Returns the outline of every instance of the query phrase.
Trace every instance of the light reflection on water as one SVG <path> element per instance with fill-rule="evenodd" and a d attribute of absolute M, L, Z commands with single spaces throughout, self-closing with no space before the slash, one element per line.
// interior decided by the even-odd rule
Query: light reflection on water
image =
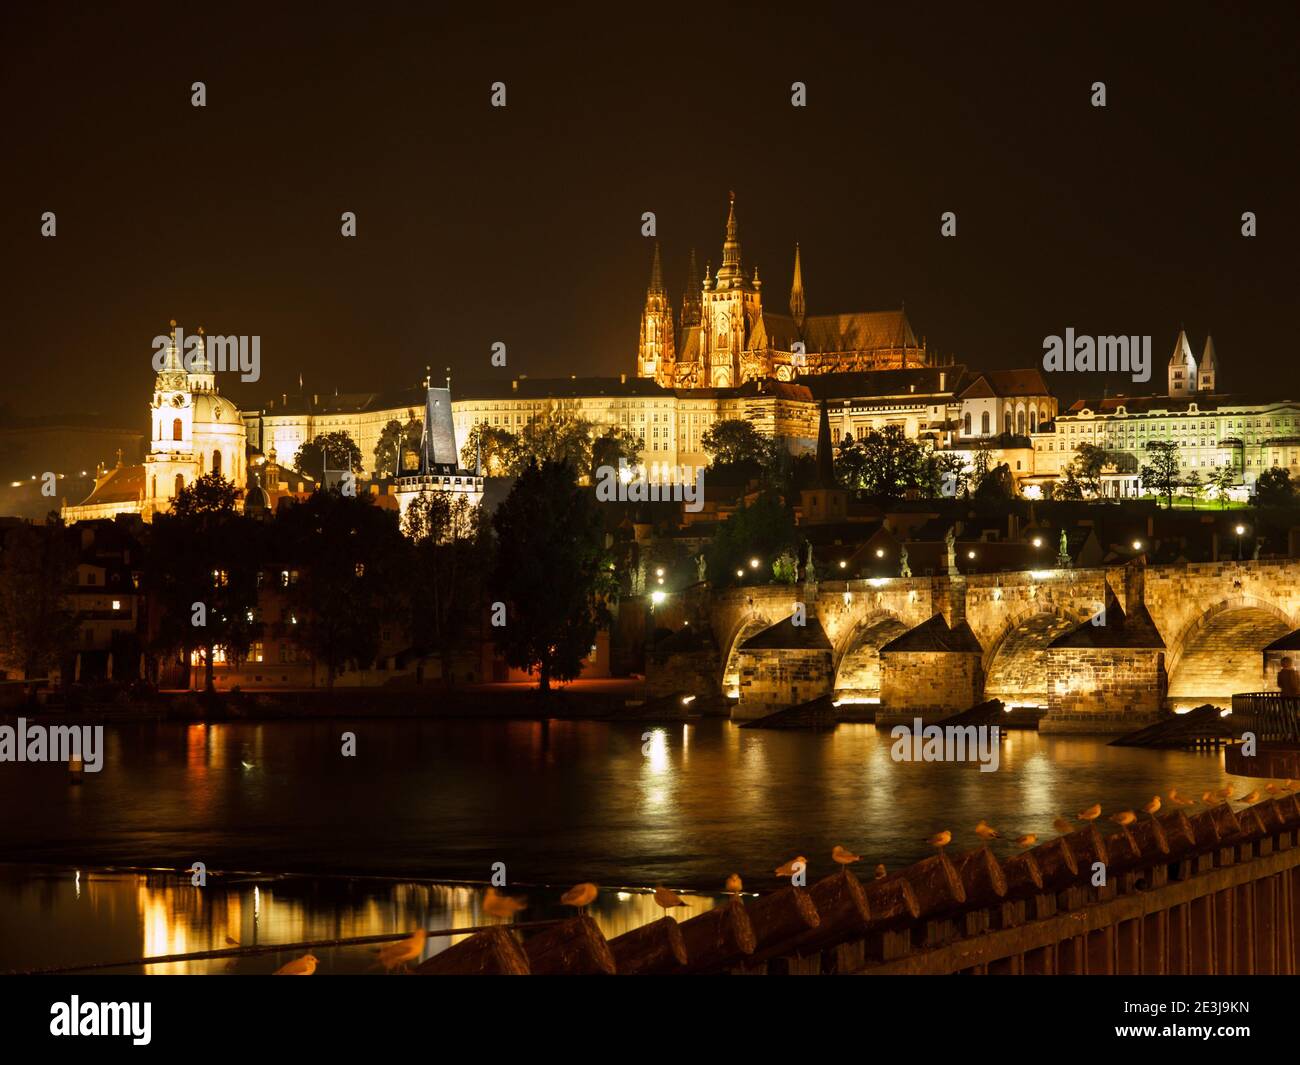
<path fill-rule="evenodd" d="M 188 875 L 118 871 L 86 871 L 0 867 L 0 968 L 24 970 L 246 947 L 438 929 L 464 928 L 504 922 L 483 913 L 481 887 L 362 879 L 279 877 L 254 880 L 238 877 L 209 877 L 205 887 L 192 886 Z M 300 948 L 261 955 L 103 969 L 108 974 L 267 974 L 306 951 Z M 610 938 L 664 916 L 649 892 L 604 890 L 587 912 Z M 309 948 L 320 961 L 318 974 L 378 973 L 375 944 Z M 520 919 L 535 920 L 571 916 L 573 911 L 556 905 L 557 892 L 543 889 Z M 673 910 L 679 920 L 715 906 L 714 897 L 683 895 L 686 907 Z M 431 937 L 421 956 L 422 960 L 467 937 Z"/>
<path fill-rule="evenodd" d="M 983 774 L 972 764 L 894 762 L 889 735 L 864 724 L 843 724 L 832 734 L 749 730 L 715 719 L 661 727 L 597 722 L 354 720 L 203 725 L 136 723 L 106 727 L 105 769 L 73 787 L 59 765 L 0 764 L 0 887 L 0 969 L 223 948 L 227 935 L 244 945 L 483 924 L 480 889 L 447 883 L 485 883 L 497 861 L 506 865 L 509 884 L 535 884 L 520 921 L 560 916 L 558 894 L 577 881 L 592 881 L 606 888 L 593 911 L 608 935 L 615 935 L 661 915 L 648 895 L 615 889 L 663 884 L 697 891 L 692 908 L 708 907 L 729 873 L 738 872 L 752 891 L 776 887 L 772 869 L 797 854 L 809 856 L 812 879 L 833 871 L 829 851 L 840 843 L 863 856 L 863 876 L 879 861 L 894 869 L 927 855 L 926 837 L 948 827 L 959 850 L 975 845 L 973 823 L 984 817 L 1008 838 L 1031 831 L 1049 839 L 1052 820 L 1100 801 L 1106 813 L 1139 806 L 1173 786 L 1193 798 L 1226 782 L 1220 753 L 1112 748 L 1099 738 L 1009 733 L 997 772 Z M 369 947 L 320 953 L 323 971 L 360 971 L 369 964 Z M 92 872 L 111 868 L 185 869 L 197 860 L 208 866 L 208 887 L 193 888 L 187 875 Z M 339 756 L 343 731 L 357 734 L 357 758 Z M 273 958 L 239 962 L 235 971 L 270 972 Z"/>

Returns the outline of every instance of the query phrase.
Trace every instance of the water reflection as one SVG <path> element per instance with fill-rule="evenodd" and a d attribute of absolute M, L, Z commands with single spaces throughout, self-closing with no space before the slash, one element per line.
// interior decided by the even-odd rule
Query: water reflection
<path fill-rule="evenodd" d="M 706 906 L 732 872 L 760 892 L 777 886 L 771 871 L 794 855 L 807 855 L 811 878 L 834 871 L 829 855 L 836 843 L 892 869 L 928 855 L 927 836 L 951 828 L 958 849 L 974 845 L 973 826 L 982 817 L 1002 833 L 997 849 L 1022 832 L 1050 837 L 1052 820 L 1100 802 L 1106 812 L 1136 808 L 1175 785 L 1188 796 L 1225 784 L 1221 753 L 1112 748 L 1101 739 L 1012 732 L 1002 744 L 999 771 L 982 774 L 974 764 L 893 762 L 889 735 L 866 724 L 843 724 L 831 734 L 742 729 L 716 718 L 662 727 L 600 722 L 349 720 L 204 725 L 133 723 L 106 727 L 105 769 L 70 788 L 63 766 L 6 762 L 0 776 L 0 835 L 0 890 L 0 968 L 222 948 L 228 938 L 243 943 L 338 937 L 482 923 L 480 889 L 454 885 L 484 883 L 503 862 L 511 885 L 539 883 L 521 920 L 553 916 L 560 892 L 581 880 L 606 886 L 594 914 L 612 935 L 660 915 L 642 890 L 660 883 L 701 893 L 694 905 Z M 195 889 L 186 874 L 99 872 L 108 869 L 187 869 L 197 860 L 207 865 L 208 887 Z M 369 964 L 366 951 L 330 953 L 335 972 Z M 357 757 L 339 757 L 342 731 L 357 734 Z M 60 867 L 58 873 L 31 873 L 32 866 Z"/>
<path fill-rule="evenodd" d="M 446 929 L 502 923 L 482 912 L 484 889 L 476 886 L 329 878 L 277 877 L 252 881 L 238 877 L 209 877 L 206 887 L 197 887 L 180 875 L 121 871 L 91 872 L 0 867 L 0 966 L 18 970 L 68 966 L 226 949 L 409 932 L 417 928 Z M 299 947 L 252 956 L 114 967 L 104 972 L 159 974 L 266 974 L 305 951 Z M 664 916 L 648 891 L 605 890 L 588 910 L 608 938 Z M 310 948 L 321 961 L 317 973 L 376 973 L 376 945 Z M 546 899 L 557 899 L 559 891 L 539 889 L 521 920 L 540 920 L 569 916 L 573 913 Z M 685 894 L 686 908 L 673 911 L 680 920 L 713 907 L 716 898 Z M 467 937 L 430 937 L 421 960 Z"/>

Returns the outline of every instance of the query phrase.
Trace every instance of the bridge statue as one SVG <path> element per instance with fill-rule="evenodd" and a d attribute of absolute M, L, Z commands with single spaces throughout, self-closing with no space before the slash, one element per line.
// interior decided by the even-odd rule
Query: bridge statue
<path fill-rule="evenodd" d="M 813 546 L 810 541 L 805 543 L 804 564 L 804 581 L 815 581 L 815 573 L 813 559 Z"/>
<path fill-rule="evenodd" d="M 1062 529 L 1060 536 L 1058 554 L 1058 568 L 1070 568 L 1070 560 L 1068 550 L 1068 544 L 1066 531 Z"/>
<path fill-rule="evenodd" d="M 956 539 L 954 527 L 950 526 L 945 535 L 945 541 L 947 552 L 947 557 L 948 575 L 953 576 L 958 574 L 956 559 Z"/>
<path fill-rule="evenodd" d="M 900 577 L 905 578 L 910 578 L 912 574 L 909 563 L 907 548 L 903 544 L 900 554 Z"/>
<path fill-rule="evenodd" d="M 697 579 L 700 583 L 704 583 L 707 578 L 707 559 L 705 553 L 701 552 L 696 559 Z"/>

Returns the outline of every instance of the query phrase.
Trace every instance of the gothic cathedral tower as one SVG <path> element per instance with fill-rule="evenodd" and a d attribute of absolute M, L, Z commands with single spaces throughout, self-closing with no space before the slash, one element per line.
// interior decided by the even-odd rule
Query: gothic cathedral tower
<path fill-rule="evenodd" d="M 675 325 L 668 295 L 663 279 L 659 244 L 655 243 L 651 277 L 642 318 L 638 354 L 638 376 L 655 378 L 661 385 L 671 386 L 675 370 L 675 350 L 674 345 Z"/>
<path fill-rule="evenodd" d="M 744 278 L 738 237 L 733 191 L 731 195 L 721 266 L 715 277 L 709 277 L 707 267 L 703 288 L 701 324 L 701 358 L 706 368 L 708 387 L 733 388 L 750 376 L 763 376 L 763 372 L 751 373 L 742 363 L 754 325 L 761 317 L 760 283 L 756 269 L 751 281 Z"/>

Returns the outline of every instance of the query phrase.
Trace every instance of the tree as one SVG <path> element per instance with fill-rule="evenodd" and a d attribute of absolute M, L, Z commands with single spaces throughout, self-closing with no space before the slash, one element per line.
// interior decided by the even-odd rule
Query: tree
<path fill-rule="evenodd" d="M 493 597 L 506 605 L 505 626 L 493 629 L 508 664 L 520 669 L 538 669 L 540 690 L 549 691 L 551 681 L 576 678 L 601 626 L 610 619 L 604 600 L 616 590 L 612 562 L 605 550 L 602 518 L 592 493 L 578 487 L 576 468 L 568 461 L 529 462 L 491 520 L 496 533 L 496 557 L 489 584 Z"/>
<path fill-rule="evenodd" d="M 763 575 L 769 565 L 786 553 L 794 554 L 798 546 L 792 514 L 776 493 L 764 490 L 749 506 L 741 506 L 719 527 L 707 552 L 707 573 L 711 585 L 716 588 L 726 587 L 738 581 L 737 573 Z M 757 557 L 760 566 L 755 570 L 751 563 Z"/>
<path fill-rule="evenodd" d="M 389 420 L 379 436 L 374 451 L 374 476 L 379 477 L 391 477 L 400 475 L 402 471 L 402 456 L 404 452 L 419 449 L 422 437 L 422 423 L 420 419 L 410 418 L 404 427 L 396 418 Z"/>
<path fill-rule="evenodd" d="M 916 488 L 920 477 L 923 455 L 920 445 L 906 436 L 903 427 L 898 425 L 888 425 L 882 430 L 870 430 L 862 444 L 865 462 L 863 486 L 870 495 L 898 499 L 909 489 Z"/>
<path fill-rule="evenodd" d="M 601 466 L 609 466 L 617 471 L 621 460 L 634 469 L 639 464 L 641 455 L 641 442 L 638 435 L 620 426 L 610 426 L 592 442 L 590 469 L 590 476 L 594 481 Z"/>
<path fill-rule="evenodd" d="M 518 444 L 517 438 L 509 430 L 479 422 L 470 429 L 460 453 L 462 467 L 471 470 L 477 469 L 480 462 L 485 476 L 502 476 L 507 474 Z"/>
<path fill-rule="evenodd" d="M 298 642 L 327 669 L 327 684 L 332 687 L 337 674 L 347 667 L 364 668 L 373 663 L 378 653 L 383 623 L 403 618 L 402 591 L 410 580 L 409 544 L 401 536 L 396 515 L 375 505 L 370 495 L 351 496 L 332 491 L 318 491 L 304 501 L 292 504 L 275 521 L 282 554 L 300 567 L 301 577 L 288 588 L 292 617 L 290 622 Z"/>
<path fill-rule="evenodd" d="M 489 534 L 480 506 L 471 505 L 465 494 L 442 491 L 425 491 L 410 502 L 403 523 L 403 531 L 413 543 L 413 560 L 407 596 L 412 639 L 417 646 L 434 648 L 440 656 L 444 684 L 452 685 L 452 654 L 458 638 L 476 631 L 482 576 L 489 562 Z"/>
<path fill-rule="evenodd" d="M 1229 493 L 1236 483 L 1235 469 L 1229 464 L 1224 466 L 1215 468 L 1210 477 L 1208 484 L 1215 498 L 1220 504 L 1221 509 L 1225 508 L 1229 499 Z"/>
<path fill-rule="evenodd" d="M 973 495 L 975 501 L 982 504 L 999 503 L 1017 498 L 1014 478 L 1007 463 L 1000 463 L 991 469 L 980 481 Z"/>
<path fill-rule="evenodd" d="M 510 474 L 519 476 L 531 463 L 566 462 L 583 477 L 591 468 L 594 425 L 586 419 L 568 415 L 554 406 L 548 406 L 543 412 L 529 420 L 518 433 L 510 453 L 508 465 Z"/>
<path fill-rule="evenodd" d="M 1181 481 L 1178 454 L 1178 445 L 1170 441 L 1150 440 L 1145 446 L 1150 460 L 1142 465 L 1140 473 L 1143 484 L 1153 489 L 1157 497 L 1165 496 L 1167 508 L 1172 508 L 1173 496 Z"/>
<path fill-rule="evenodd" d="M 1088 443 L 1081 443 L 1076 449 L 1076 454 L 1071 464 L 1074 468 L 1075 476 L 1086 494 L 1093 499 L 1102 496 L 1102 480 L 1104 472 L 1115 467 L 1114 457 L 1104 448 Z"/>
<path fill-rule="evenodd" d="M 922 462 L 918 485 L 926 498 L 934 499 L 948 496 L 956 498 L 968 496 L 970 491 L 970 476 L 965 462 L 959 454 L 947 450 L 926 455 Z"/>
<path fill-rule="evenodd" d="M 360 449 L 345 430 L 318 435 L 313 441 L 304 442 L 295 453 L 293 464 L 294 469 L 320 482 L 324 482 L 326 466 L 331 471 L 350 471 L 358 474 L 362 469 L 362 457 Z"/>
<path fill-rule="evenodd" d="M 726 419 L 713 424 L 701 437 L 702 448 L 710 457 L 710 467 L 760 468 L 770 461 L 773 453 L 773 441 L 759 433 L 751 422 L 743 419 Z"/>
<path fill-rule="evenodd" d="M 1186 494 L 1191 500 L 1194 506 L 1205 492 L 1206 487 L 1197 471 L 1192 471 L 1183 483 L 1183 487 Z"/>
<path fill-rule="evenodd" d="M 1296 486 L 1292 482 L 1289 470 L 1283 467 L 1274 466 L 1261 473 L 1257 479 L 1255 488 L 1254 501 L 1258 506 L 1277 507 L 1294 505 L 1296 498 Z"/>
<path fill-rule="evenodd" d="M 214 691 L 214 663 L 218 648 L 234 663 L 245 659 L 261 626 L 256 617 L 258 577 L 266 552 L 264 532 L 256 520 L 238 511 L 239 488 L 216 473 L 209 473 L 185 486 L 173 501 L 170 512 L 158 515 L 151 526 L 145 569 L 145 582 L 159 610 L 157 649 L 182 652 L 187 667 L 195 650 L 203 653 L 205 691 Z"/>
<path fill-rule="evenodd" d="M 61 663 L 74 647 L 80 621 L 69 607 L 69 594 L 76 584 L 76 559 L 62 521 L 53 515 L 43 528 L 24 523 L 13 527 L 3 539 L 3 549 L 0 553 L 0 657 L 9 667 L 21 670 L 24 680 L 44 675 Z"/>
<path fill-rule="evenodd" d="M 1066 468 L 1063 476 L 1056 484 L 1052 493 L 1052 498 L 1056 500 L 1069 501 L 1079 501 L 1083 499 L 1083 486 L 1078 479 L 1073 461 Z"/>

